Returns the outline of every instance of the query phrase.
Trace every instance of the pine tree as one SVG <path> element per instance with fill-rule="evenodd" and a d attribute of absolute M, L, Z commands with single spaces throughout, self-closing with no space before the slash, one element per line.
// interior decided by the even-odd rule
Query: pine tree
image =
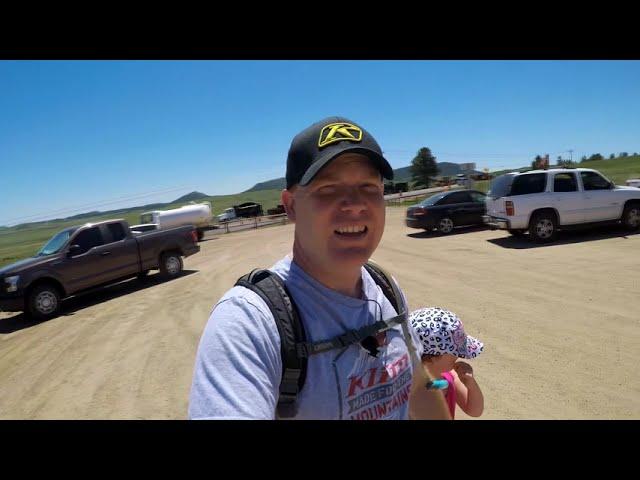
<path fill-rule="evenodd" d="M 413 159 L 410 168 L 410 172 L 415 186 L 423 186 L 428 188 L 433 178 L 438 175 L 438 169 L 435 158 L 432 154 L 429 148 L 423 147 L 417 153 Z"/>

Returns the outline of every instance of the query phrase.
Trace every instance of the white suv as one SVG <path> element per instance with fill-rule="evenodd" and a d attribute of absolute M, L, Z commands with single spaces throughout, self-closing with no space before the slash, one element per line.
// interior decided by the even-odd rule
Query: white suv
<path fill-rule="evenodd" d="M 558 230 L 581 226 L 606 223 L 621 222 L 629 229 L 638 229 L 640 225 L 640 188 L 617 186 L 595 170 L 583 168 L 536 170 L 522 173 L 514 172 L 497 177 L 492 182 L 486 198 L 487 214 L 482 218 L 491 229 L 505 229 L 514 235 L 522 235 L 528 230 L 532 239 L 538 242 L 549 242 L 554 240 Z"/>

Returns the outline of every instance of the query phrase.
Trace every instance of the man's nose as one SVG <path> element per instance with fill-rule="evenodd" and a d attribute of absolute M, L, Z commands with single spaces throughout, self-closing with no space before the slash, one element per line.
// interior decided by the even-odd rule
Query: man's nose
<path fill-rule="evenodd" d="M 341 203 L 341 209 L 344 211 L 349 211 L 354 213 L 358 213 L 366 209 L 366 203 L 360 191 L 356 188 L 350 188 L 345 191 Z"/>

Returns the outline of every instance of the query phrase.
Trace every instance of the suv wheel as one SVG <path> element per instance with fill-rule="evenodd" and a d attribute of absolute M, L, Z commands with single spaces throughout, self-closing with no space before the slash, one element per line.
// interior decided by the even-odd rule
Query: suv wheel
<path fill-rule="evenodd" d="M 554 241 L 557 235 L 557 223 L 555 215 L 553 213 L 545 212 L 537 213 L 531 218 L 529 232 L 532 239 L 538 243 L 548 243 Z"/>
<path fill-rule="evenodd" d="M 636 203 L 632 203 L 634 204 L 627 205 L 624 209 L 621 221 L 626 228 L 630 230 L 637 230 L 640 226 L 640 204 Z"/>

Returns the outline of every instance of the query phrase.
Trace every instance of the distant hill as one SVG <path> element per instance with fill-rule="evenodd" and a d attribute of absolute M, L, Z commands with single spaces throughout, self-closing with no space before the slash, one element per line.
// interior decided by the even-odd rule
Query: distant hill
<path fill-rule="evenodd" d="M 274 179 L 258 183 L 244 193 L 255 191 L 277 189 L 284 189 L 286 185 L 286 181 L 284 177 Z M 440 176 L 454 176 L 462 172 L 462 170 L 459 164 L 447 162 L 437 162 Z M 410 182 L 411 180 L 410 166 L 394 169 L 394 182 Z"/>
<path fill-rule="evenodd" d="M 0 230 L 4 229 L 19 230 L 29 228 L 34 228 L 40 226 L 47 226 L 54 223 L 72 220 L 79 220 L 89 218 L 94 218 L 98 216 L 105 216 L 113 218 L 126 216 L 129 212 L 137 212 L 141 210 L 148 211 L 162 209 L 169 206 L 176 208 L 176 204 L 185 203 L 202 199 L 207 199 L 211 196 L 202 193 L 194 191 L 179 198 L 173 201 L 165 203 L 156 203 L 121 209 L 102 211 L 93 211 L 63 218 L 58 218 L 45 221 L 33 222 L 21 224 L 10 227 L 0 227 Z"/>
<path fill-rule="evenodd" d="M 178 198 L 171 203 L 187 202 L 201 200 L 209 197 L 210 196 L 200 192 L 195 191 Z"/>
<path fill-rule="evenodd" d="M 460 165 L 456 163 L 446 162 L 437 162 L 438 169 L 439 173 L 439 176 L 454 176 L 462 172 Z"/>
<path fill-rule="evenodd" d="M 396 182 L 407 182 L 411 181 L 411 178 L 410 167 L 401 167 L 403 168 L 394 169 L 394 176 L 393 181 Z"/>
<path fill-rule="evenodd" d="M 286 178 L 284 177 L 279 178 L 258 183 L 248 190 L 242 193 L 245 193 L 255 191 L 267 190 L 276 189 L 281 190 L 286 187 Z"/>
<path fill-rule="evenodd" d="M 90 212 L 79 214 L 69 217 L 65 218 L 69 220 L 74 219 L 79 219 L 84 218 L 90 216 L 94 216 L 99 214 L 102 212 L 97 211 L 94 211 Z M 63 220 L 61 219 L 55 219 L 58 220 Z"/>
<path fill-rule="evenodd" d="M 283 190 L 286 186 L 286 180 L 284 176 L 280 178 L 274 179 L 263 182 L 258 183 L 248 190 L 242 193 L 257 191 L 276 189 Z M 410 167 L 402 167 L 394 170 L 394 181 L 399 182 L 405 182 L 411 180 L 411 176 L 409 170 Z"/>

